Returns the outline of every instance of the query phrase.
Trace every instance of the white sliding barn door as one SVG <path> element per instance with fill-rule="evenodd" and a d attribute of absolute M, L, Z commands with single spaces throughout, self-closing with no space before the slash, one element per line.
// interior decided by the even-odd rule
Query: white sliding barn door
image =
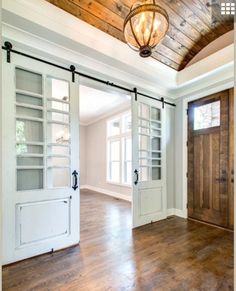
<path fill-rule="evenodd" d="M 2 114 L 3 124 L 3 250 L 3 265 L 47 252 L 67 247 L 78 243 L 80 239 L 80 205 L 79 186 L 74 191 L 75 178 L 72 174 L 74 170 L 79 171 L 79 113 L 78 78 L 73 84 L 71 73 L 53 67 L 15 54 L 11 54 L 11 63 L 6 63 L 6 55 L 3 53 L 3 110 Z"/>
<path fill-rule="evenodd" d="M 132 159 L 133 181 L 133 202 L 132 206 L 133 218 L 133 227 L 136 227 L 163 219 L 165 219 L 167 215 L 166 195 L 165 152 L 165 140 L 164 131 L 165 109 L 162 109 L 162 103 L 148 98 L 137 95 L 137 102 L 133 96 L 132 101 Z"/>

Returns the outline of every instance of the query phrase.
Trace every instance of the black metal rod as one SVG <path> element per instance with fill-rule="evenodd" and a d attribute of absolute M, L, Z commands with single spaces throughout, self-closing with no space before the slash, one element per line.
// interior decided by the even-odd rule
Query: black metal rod
<path fill-rule="evenodd" d="M 137 101 L 137 97 L 138 91 L 137 93 L 137 88 L 134 88 L 133 91 L 135 95 L 135 101 Z"/>
<path fill-rule="evenodd" d="M 71 72 L 72 72 L 72 80 L 74 79 L 73 74 L 76 74 L 82 77 L 88 78 L 88 79 L 102 83 L 106 85 L 110 86 L 126 91 L 130 93 L 135 93 L 135 96 L 140 95 L 168 105 L 173 106 L 177 106 L 173 103 L 168 102 L 162 99 L 159 99 L 143 93 L 137 91 L 137 89 L 130 89 L 113 83 L 108 81 L 103 80 L 99 78 L 88 75 L 71 69 L 72 66 L 69 68 L 53 63 L 37 57 L 28 54 L 12 49 L 11 45 L 10 52 L 13 53 L 32 59 L 46 64 L 47 64 L 66 71 Z M 11 44 L 10 42 L 5 42 L 5 46 L 2 46 L 2 49 L 6 50 L 9 54 L 9 47 L 8 43 Z"/>

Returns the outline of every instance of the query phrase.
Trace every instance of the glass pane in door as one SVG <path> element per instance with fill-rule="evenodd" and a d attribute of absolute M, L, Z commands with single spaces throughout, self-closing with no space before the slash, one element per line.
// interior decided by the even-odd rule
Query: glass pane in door
<path fill-rule="evenodd" d="M 68 156 L 70 155 L 70 148 L 68 146 L 60 145 L 54 145 L 52 146 L 48 146 L 48 147 L 47 151 L 48 155 L 52 155 L 52 156 L 54 155 L 59 156 L 57 155 Z"/>
<path fill-rule="evenodd" d="M 139 106 L 139 131 L 138 129 L 139 135 L 139 154 L 140 176 L 140 180 L 144 182 L 145 181 L 161 180 L 161 109 L 145 104 L 140 103 Z"/>
<path fill-rule="evenodd" d="M 16 123 L 16 139 L 17 143 L 20 143 L 28 141 L 33 142 L 43 142 L 43 123 L 41 122 L 30 120 L 28 120 L 17 118 Z"/>
<path fill-rule="evenodd" d="M 58 145 L 62 144 L 63 145 L 68 145 L 70 141 L 70 134 L 69 127 L 66 125 L 64 125 L 56 123 L 48 123 L 47 130 L 47 139 L 48 143 L 58 144 Z"/>
<path fill-rule="evenodd" d="M 47 160 L 47 166 L 50 167 L 68 167 L 70 166 L 70 162 L 69 158 L 65 157 L 51 156 L 53 157 L 48 157 Z"/>
<path fill-rule="evenodd" d="M 64 80 L 58 79 L 52 77 L 48 77 L 47 80 L 50 89 L 47 93 L 47 186 L 49 189 L 54 188 L 67 188 L 71 186 L 70 142 L 70 101 L 69 82 Z"/>
<path fill-rule="evenodd" d="M 17 93 L 16 94 L 16 101 L 17 103 L 21 103 L 31 105 L 39 106 L 43 106 L 43 99 L 41 98 L 36 97 L 28 95 Z"/>
<path fill-rule="evenodd" d="M 22 117 L 26 116 L 29 117 L 38 118 L 42 119 L 43 117 L 43 111 L 41 110 L 30 108 L 25 107 L 21 106 L 16 106 L 16 113 L 18 117 Z"/>
<path fill-rule="evenodd" d="M 17 166 L 43 166 L 43 157 L 17 157 Z"/>
<path fill-rule="evenodd" d="M 54 78 L 50 78 L 51 86 L 51 96 L 49 96 L 49 97 L 57 99 L 62 102 L 64 101 L 69 102 L 69 82 L 67 81 Z"/>
<path fill-rule="evenodd" d="M 50 188 L 66 188 L 70 187 L 70 169 L 68 168 L 59 168 L 53 167 L 51 168 L 47 168 L 47 187 Z"/>
<path fill-rule="evenodd" d="M 16 151 L 17 155 L 28 154 L 43 154 L 43 146 L 41 145 L 34 145 L 26 143 L 17 143 L 16 146 Z"/>
<path fill-rule="evenodd" d="M 49 100 L 47 103 L 48 109 L 61 110 L 59 111 L 69 112 L 69 102 L 66 101 L 62 102 L 53 100 Z"/>
<path fill-rule="evenodd" d="M 16 72 L 15 70 L 16 76 L 16 89 L 17 89 L 34 93 L 42 95 L 41 94 L 43 93 L 42 82 L 42 75 L 37 73 L 26 70 L 20 68 L 16 68 Z"/>
<path fill-rule="evenodd" d="M 159 108 L 151 107 L 151 119 L 156 121 L 160 121 L 161 119 L 161 110 Z"/>
<path fill-rule="evenodd" d="M 15 101 L 16 105 L 15 109 L 16 115 L 15 132 L 16 130 L 16 174 L 17 182 L 16 187 L 17 191 L 44 189 L 44 127 L 43 94 L 43 84 L 42 75 L 40 74 L 19 68 L 15 69 L 16 88 Z"/>
<path fill-rule="evenodd" d="M 69 116 L 68 114 L 64 114 L 56 112 L 51 111 L 49 112 L 48 113 L 48 117 L 47 115 L 48 120 L 52 121 L 65 123 L 68 124 L 69 122 Z"/>
<path fill-rule="evenodd" d="M 31 168 L 33 169 L 17 169 L 17 191 L 27 190 L 42 189 L 43 189 L 43 169 L 35 169 Z"/>

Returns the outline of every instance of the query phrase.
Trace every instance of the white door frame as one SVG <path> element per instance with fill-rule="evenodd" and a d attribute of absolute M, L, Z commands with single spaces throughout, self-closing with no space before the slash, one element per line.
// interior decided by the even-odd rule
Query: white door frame
<path fill-rule="evenodd" d="M 182 161 L 183 165 L 182 178 L 183 187 L 182 191 L 183 195 L 182 212 L 181 217 L 186 218 L 188 217 L 187 211 L 188 191 L 187 183 L 188 185 L 186 173 L 188 172 L 188 150 L 187 146 L 188 136 L 188 118 L 187 113 L 188 103 L 195 100 L 205 97 L 218 92 L 232 88 L 234 86 L 233 82 L 229 82 L 227 83 L 218 85 L 213 88 L 209 88 L 205 90 L 183 98 L 180 98 L 176 100 L 176 104 L 182 100 L 182 128 L 183 132 L 182 139 L 182 151 L 183 157 Z"/>

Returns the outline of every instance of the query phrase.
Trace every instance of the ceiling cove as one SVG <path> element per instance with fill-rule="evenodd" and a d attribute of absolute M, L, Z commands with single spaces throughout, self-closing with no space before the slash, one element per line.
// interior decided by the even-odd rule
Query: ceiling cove
<path fill-rule="evenodd" d="M 220 13 L 215 13 L 211 6 L 211 0 L 163 0 L 158 2 L 168 13 L 170 20 L 170 26 L 167 34 L 161 43 L 155 49 L 151 57 L 178 71 L 182 70 L 191 60 L 195 56 L 205 47 L 214 40 L 233 29 L 234 25 L 233 17 L 220 15 Z M 133 0 L 45 0 L 69 13 L 125 43 L 123 32 L 123 23 L 126 16 L 129 12 L 130 8 L 135 1 Z M 221 1 L 216 0 L 214 5 Z"/>

